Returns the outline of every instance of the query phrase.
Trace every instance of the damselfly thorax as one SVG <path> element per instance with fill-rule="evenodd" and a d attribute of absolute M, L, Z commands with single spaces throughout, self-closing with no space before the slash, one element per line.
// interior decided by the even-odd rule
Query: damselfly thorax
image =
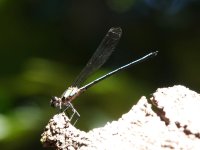
<path fill-rule="evenodd" d="M 62 105 L 66 106 L 70 104 L 69 103 L 82 93 L 86 90 L 82 89 L 79 89 L 78 87 L 68 87 L 68 89 L 64 92 L 60 98 L 55 96 L 53 96 L 50 102 L 51 106 L 54 107 L 60 107 L 58 108 L 62 109 Z"/>

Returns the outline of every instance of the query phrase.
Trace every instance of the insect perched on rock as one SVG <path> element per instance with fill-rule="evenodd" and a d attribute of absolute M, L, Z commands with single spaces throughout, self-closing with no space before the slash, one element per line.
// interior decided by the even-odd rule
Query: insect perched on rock
<path fill-rule="evenodd" d="M 71 108 L 73 112 L 73 113 L 70 118 L 71 121 L 72 117 L 76 114 L 79 119 L 80 115 L 73 106 L 71 102 L 78 96 L 85 91 L 90 87 L 94 85 L 100 81 L 120 71 L 132 66 L 136 64 L 144 61 L 157 55 L 158 52 L 152 52 L 136 60 L 129 63 L 110 72 L 83 86 L 79 86 L 88 78 L 89 75 L 101 67 L 108 59 L 114 50 L 122 34 L 122 31 L 120 27 L 112 27 L 108 32 L 102 41 L 99 46 L 90 59 L 86 65 L 77 77 L 71 86 L 66 89 L 63 94 L 59 97 L 53 96 L 50 102 L 50 103 L 52 107 L 59 107 L 60 110 L 62 110 L 62 106 L 65 106 L 64 112 L 65 111 L 69 108 Z M 75 124 L 77 120 L 78 119 L 76 119 Z"/>

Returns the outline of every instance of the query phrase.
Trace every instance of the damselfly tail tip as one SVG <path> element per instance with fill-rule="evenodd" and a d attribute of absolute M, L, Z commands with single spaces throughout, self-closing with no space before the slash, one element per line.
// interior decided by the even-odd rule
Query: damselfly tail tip
<path fill-rule="evenodd" d="M 150 53 L 154 56 L 156 56 L 158 53 L 158 51 L 157 51 Z"/>
<path fill-rule="evenodd" d="M 145 58 L 146 59 L 154 57 L 158 54 L 158 51 L 154 51 L 156 52 L 152 52 L 146 55 Z"/>

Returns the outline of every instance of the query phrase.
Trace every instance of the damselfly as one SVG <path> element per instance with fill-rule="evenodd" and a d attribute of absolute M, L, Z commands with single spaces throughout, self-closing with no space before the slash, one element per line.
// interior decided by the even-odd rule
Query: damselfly
<path fill-rule="evenodd" d="M 70 108 L 72 109 L 73 113 L 70 118 L 70 121 L 73 117 L 75 113 L 78 117 L 80 117 L 80 115 L 73 106 L 71 102 L 73 100 L 82 93 L 92 86 L 104 79 L 120 71 L 132 66 L 136 64 L 144 61 L 157 55 L 158 52 L 152 52 L 138 59 L 118 68 L 102 76 L 87 84 L 81 87 L 81 83 L 87 79 L 89 75 L 98 69 L 106 62 L 116 46 L 122 34 L 122 31 L 120 27 L 112 27 L 103 39 L 99 46 L 90 59 L 86 65 L 77 77 L 71 86 L 67 88 L 61 96 L 62 97 L 58 97 L 54 96 L 51 100 L 50 103 L 52 107 L 59 107 L 60 110 L 62 110 L 62 106 L 66 106 L 65 107 L 64 111 Z"/>

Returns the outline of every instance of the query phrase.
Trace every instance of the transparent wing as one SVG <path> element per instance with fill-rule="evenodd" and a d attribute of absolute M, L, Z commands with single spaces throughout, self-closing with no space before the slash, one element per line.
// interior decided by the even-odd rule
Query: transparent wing
<path fill-rule="evenodd" d="M 92 73 L 101 67 L 107 60 L 114 50 L 122 34 L 122 31 L 120 27 L 112 27 L 107 33 L 106 35 L 100 44 L 97 49 L 92 56 L 86 65 L 77 77 L 73 83 L 72 86 L 75 87 L 75 86 L 80 87 L 80 84 L 86 80 L 91 73 Z"/>

